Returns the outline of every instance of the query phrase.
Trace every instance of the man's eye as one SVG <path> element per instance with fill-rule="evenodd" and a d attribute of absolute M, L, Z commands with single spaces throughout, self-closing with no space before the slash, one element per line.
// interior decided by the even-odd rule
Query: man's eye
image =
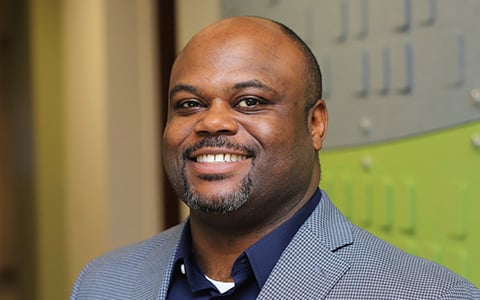
<path fill-rule="evenodd" d="M 178 104 L 178 107 L 181 108 L 193 108 L 201 106 L 199 102 L 198 101 L 194 101 L 191 100 L 187 101 L 183 101 Z"/>
<path fill-rule="evenodd" d="M 239 101 L 237 105 L 240 107 L 248 108 L 252 108 L 255 107 L 261 103 L 261 101 L 257 99 L 253 98 L 247 98 L 240 101 Z"/>

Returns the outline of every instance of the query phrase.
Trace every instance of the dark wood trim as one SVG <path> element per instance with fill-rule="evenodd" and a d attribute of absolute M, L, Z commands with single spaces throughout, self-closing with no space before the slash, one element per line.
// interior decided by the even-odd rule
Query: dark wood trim
<path fill-rule="evenodd" d="M 158 35 L 159 47 L 158 51 L 159 57 L 159 83 L 160 97 L 159 95 L 161 120 L 159 123 L 161 133 L 163 130 L 167 116 L 168 102 L 168 90 L 170 70 L 176 55 L 176 35 L 175 0 L 162 0 L 157 2 Z M 164 229 L 172 226 L 178 224 L 180 217 L 178 200 L 175 193 L 172 188 L 164 171 L 162 158 L 160 161 L 160 169 L 164 174 L 164 179 L 162 184 L 163 188 L 162 192 L 164 201 L 163 204 L 163 217 L 164 221 L 161 225 Z M 158 139 L 161 147 L 161 138 Z"/>
<path fill-rule="evenodd" d="M 7 156 L 10 172 L 8 181 L 11 200 L 13 205 L 11 213 L 13 221 L 10 228 L 14 235 L 13 245 L 9 245 L 14 252 L 12 260 L 0 273 L 0 281 L 5 285 L 13 289 L 13 294 L 8 295 L 14 299 L 35 299 L 38 290 L 37 283 L 37 245 L 35 221 L 34 168 L 33 121 L 32 113 L 33 105 L 30 90 L 31 86 L 30 45 L 30 0 L 0 0 L 0 32 L 0 87 L 3 91 L 0 96 L 0 109 L 5 131 L 1 132 L 3 141 L 9 145 L 3 149 Z"/>

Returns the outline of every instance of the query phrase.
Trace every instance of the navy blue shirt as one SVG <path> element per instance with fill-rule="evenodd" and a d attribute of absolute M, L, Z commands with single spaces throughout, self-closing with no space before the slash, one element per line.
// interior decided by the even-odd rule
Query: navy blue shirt
<path fill-rule="evenodd" d="M 175 256 L 174 267 L 167 298 L 168 300 L 189 299 L 255 299 L 258 295 L 275 265 L 283 252 L 297 231 L 311 214 L 318 204 L 321 198 L 321 193 L 318 189 L 305 206 L 299 210 L 296 214 L 270 233 L 252 245 L 241 254 L 236 260 L 232 268 L 231 276 L 236 286 L 222 294 L 217 289 L 205 276 L 197 264 L 192 251 L 190 223 L 187 221 L 181 236 L 179 248 Z"/>

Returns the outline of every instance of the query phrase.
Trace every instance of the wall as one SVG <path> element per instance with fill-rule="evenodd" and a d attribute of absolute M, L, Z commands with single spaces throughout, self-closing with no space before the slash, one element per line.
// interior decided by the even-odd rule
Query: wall
<path fill-rule="evenodd" d="M 30 6 L 32 95 L 34 109 L 35 187 L 35 219 L 37 267 L 35 275 L 37 286 L 36 296 L 40 299 L 66 299 L 78 271 L 92 258 L 108 250 L 147 238 L 159 230 L 161 212 L 159 195 L 158 148 L 157 108 L 155 22 L 155 2 L 148 0 L 137 1 L 91 0 L 82 1 L 68 0 L 32 0 Z"/>

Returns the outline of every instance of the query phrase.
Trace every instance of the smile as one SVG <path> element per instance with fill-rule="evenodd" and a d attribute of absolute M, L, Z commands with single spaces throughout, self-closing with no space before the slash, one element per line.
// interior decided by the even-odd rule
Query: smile
<path fill-rule="evenodd" d="M 196 158 L 196 162 L 203 163 L 213 163 L 232 162 L 236 162 L 241 161 L 247 159 L 246 155 L 233 154 L 227 153 L 221 153 L 217 154 L 202 154 L 197 156 Z"/>

